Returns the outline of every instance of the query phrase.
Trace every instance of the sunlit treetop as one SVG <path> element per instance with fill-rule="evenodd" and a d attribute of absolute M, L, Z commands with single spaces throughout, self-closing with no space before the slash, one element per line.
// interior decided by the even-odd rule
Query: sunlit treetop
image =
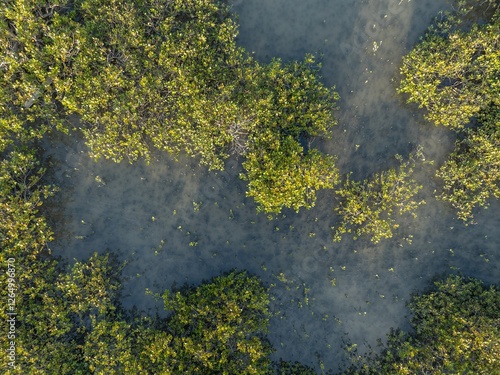
<path fill-rule="evenodd" d="M 148 0 L 137 2 L 125 0 L 33 1 L 12 0 L 0 12 L 0 34 L 5 42 L 0 47 L 0 99 L 0 135 L 4 134 L 0 148 L 9 145 L 9 134 L 24 132 L 26 137 L 41 137 L 49 129 L 69 130 L 71 126 L 66 120 L 70 113 L 81 118 L 77 129 L 83 133 L 93 157 L 134 162 L 139 158 L 150 159 L 152 150 L 164 150 L 175 156 L 183 154 L 196 158 L 210 169 L 224 169 L 224 160 L 233 154 L 244 157 L 258 153 L 259 157 L 250 162 L 247 177 L 258 176 L 257 170 L 264 170 L 263 157 L 271 149 L 254 140 L 269 131 L 273 132 L 275 139 L 296 149 L 302 139 L 327 135 L 336 122 L 333 113 L 338 96 L 333 90 L 324 86 L 319 77 L 319 66 L 309 54 L 303 61 L 284 64 L 277 59 L 268 64 L 261 64 L 253 60 L 245 50 L 236 45 L 237 27 L 227 4 L 213 0 L 182 1 Z M 311 194 L 297 194 L 287 207 L 310 207 L 316 190 L 327 187 L 323 182 L 328 176 L 314 172 L 317 150 L 308 155 L 308 150 L 293 153 L 303 169 L 311 164 L 310 178 L 299 182 L 298 192 L 306 188 Z M 291 160 L 282 160 L 279 164 L 290 163 L 286 170 L 276 165 L 278 171 L 288 174 L 292 182 Z M 255 193 L 258 183 L 251 188 Z"/>

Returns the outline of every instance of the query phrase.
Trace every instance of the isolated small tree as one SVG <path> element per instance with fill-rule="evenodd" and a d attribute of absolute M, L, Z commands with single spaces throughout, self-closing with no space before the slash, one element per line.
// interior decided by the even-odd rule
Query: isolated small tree
<path fill-rule="evenodd" d="M 279 139 L 270 130 L 265 133 L 261 134 L 255 145 L 246 155 L 246 160 L 242 163 L 246 173 L 242 174 L 243 180 L 248 180 L 248 189 L 247 196 L 253 197 L 258 205 L 258 210 L 268 213 L 279 213 L 284 208 L 291 208 L 298 212 L 303 207 L 307 209 L 314 206 L 316 199 L 316 192 L 321 189 L 333 188 L 337 182 L 339 174 L 335 166 L 335 158 L 329 155 L 325 155 L 316 150 L 311 150 L 306 154 L 302 146 L 290 136 Z"/>
<path fill-rule="evenodd" d="M 247 196 L 253 197 L 258 205 L 258 210 L 268 213 L 279 213 L 284 208 L 291 208 L 297 212 L 302 208 L 309 209 L 315 205 L 317 191 L 323 189 L 331 189 L 338 183 L 339 173 L 335 165 L 335 157 L 322 153 L 309 145 L 314 137 L 329 137 L 331 129 L 337 124 L 333 114 L 339 95 L 332 89 L 326 88 L 320 81 L 318 74 L 320 67 L 311 55 L 307 55 L 304 61 L 284 64 L 277 58 L 269 64 L 260 68 L 254 96 L 256 117 L 254 126 L 249 129 L 247 148 L 241 178 L 248 181 Z M 305 142 L 309 148 L 305 149 Z"/>
<path fill-rule="evenodd" d="M 382 239 L 392 237 L 394 232 L 399 226 L 395 217 L 408 213 L 415 218 L 418 206 L 425 204 L 424 200 L 415 199 L 422 187 L 413 178 L 413 170 L 418 160 L 425 160 L 420 148 L 405 161 L 400 155 L 395 155 L 401 165 L 396 169 L 391 169 L 375 174 L 372 178 L 362 181 L 353 181 L 348 174 L 346 181 L 335 191 L 340 199 L 338 205 L 333 209 L 340 217 L 341 222 L 335 229 L 334 241 L 339 241 L 344 233 L 353 234 L 354 240 L 363 235 L 368 235 L 373 243 L 377 243 Z"/>

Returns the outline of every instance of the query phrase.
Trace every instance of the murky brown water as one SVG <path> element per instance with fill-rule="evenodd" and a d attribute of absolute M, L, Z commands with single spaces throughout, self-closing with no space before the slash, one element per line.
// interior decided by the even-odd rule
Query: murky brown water
<path fill-rule="evenodd" d="M 172 161 L 167 155 L 159 155 L 149 166 L 139 163 L 133 165 L 90 161 L 84 143 L 75 136 L 53 140 L 48 151 L 55 163 L 55 182 L 62 188 L 55 208 L 59 240 L 52 244 L 53 253 L 69 259 L 84 259 L 94 252 L 114 251 L 127 262 L 124 305 L 148 309 L 162 307 L 144 293 L 146 288 L 160 292 L 176 283 L 196 283 L 233 268 L 246 269 L 259 276 L 269 285 L 274 283 L 275 308 L 281 312 L 272 320 L 270 338 L 277 351 L 274 356 L 318 366 L 318 354 L 328 368 L 337 369 L 344 357 L 341 347 L 345 334 L 363 350 L 363 342 L 373 345 L 393 327 L 407 327 L 405 303 L 411 292 L 425 288 L 436 274 L 458 271 L 491 282 L 499 282 L 500 204 L 495 201 L 488 210 L 477 213 L 478 226 L 466 227 L 456 220 L 450 207 L 433 199 L 433 192 L 439 185 L 432 168 L 418 170 L 417 177 L 426 185 L 423 194 L 428 204 L 420 209 L 418 221 L 401 223 L 405 231 L 414 235 L 413 244 L 401 247 L 399 238 L 375 246 L 364 240 L 332 243 L 330 226 L 337 220 L 333 213 L 334 197 L 329 193 L 321 193 L 316 208 L 272 221 L 255 213 L 255 204 L 244 196 L 245 186 L 238 178 L 238 160 L 230 160 L 226 172 L 209 174 L 193 160 Z M 452 149 L 453 138 L 450 133 L 423 121 L 421 113 L 405 105 L 395 92 L 401 56 L 411 49 L 437 12 L 446 6 L 444 1 L 375 0 L 371 1 L 339 0 L 236 0 L 234 9 L 239 15 L 241 27 L 239 42 L 264 62 L 271 58 L 300 59 L 306 52 L 323 53 L 323 77 L 327 84 L 336 86 L 341 96 L 338 125 L 331 141 L 320 143 L 323 149 L 339 156 L 339 164 L 343 172 L 352 170 L 359 179 L 394 164 L 393 154 L 406 154 L 420 143 L 428 158 L 440 163 Z"/>

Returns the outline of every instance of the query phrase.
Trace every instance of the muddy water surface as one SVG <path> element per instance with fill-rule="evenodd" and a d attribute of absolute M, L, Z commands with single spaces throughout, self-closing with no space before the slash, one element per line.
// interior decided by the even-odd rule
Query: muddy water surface
<path fill-rule="evenodd" d="M 497 253 L 500 240 L 500 205 L 494 201 L 490 209 L 477 213 L 478 226 L 466 227 L 456 220 L 450 207 L 433 199 L 433 192 L 440 184 L 433 179 L 434 168 L 420 169 L 416 175 L 425 185 L 423 196 L 428 203 L 419 210 L 418 221 L 402 221 L 403 232 L 395 239 L 375 246 L 366 240 L 333 242 L 331 228 L 336 219 L 331 210 L 336 201 L 331 194 L 321 193 L 316 208 L 298 213 L 287 212 L 277 220 L 270 221 L 263 215 L 256 215 L 254 202 L 244 196 L 245 184 L 238 179 L 239 160 L 230 160 L 225 172 L 208 173 L 193 160 L 174 161 L 166 155 L 160 155 L 148 166 L 140 162 L 133 165 L 90 160 L 83 142 L 76 137 L 53 139 L 47 152 L 55 163 L 55 181 L 60 187 L 57 222 L 58 241 L 52 244 L 53 252 L 69 260 L 86 258 L 94 252 L 112 251 L 127 261 L 124 304 L 142 309 L 161 309 L 161 305 L 145 294 L 146 287 L 157 293 L 175 284 L 196 283 L 234 268 L 247 270 L 261 277 L 272 289 L 276 314 L 271 323 L 270 338 L 277 351 L 274 356 L 318 366 L 320 357 L 326 368 L 336 369 L 346 357 L 341 348 L 345 338 L 363 350 L 385 336 L 391 327 L 407 328 L 405 303 L 413 291 L 424 289 L 437 274 L 458 272 L 496 283 L 500 278 L 500 258 Z M 239 42 L 263 62 L 277 56 L 286 61 L 302 58 L 307 51 L 322 55 L 324 82 L 336 86 L 341 96 L 338 114 L 339 124 L 333 131 L 333 140 L 317 144 L 324 150 L 338 155 L 340 168 L 361 178 L 394 164 L 394 153 L 406 154 L 420 143 L 428 157 L 439 165 L 452 149 L 452 135 L 423 121 L 421 112 L 404 104 L 395 92 L 401 56 L 411 49 L 437 12 L 447 6 L 444 1 L 379 0 L 375 1 L 334 0 L 236 0 L 234 8 L 241 24 Z M 411 246 L 400 239 L 406 233 L 414 234 Z"/>

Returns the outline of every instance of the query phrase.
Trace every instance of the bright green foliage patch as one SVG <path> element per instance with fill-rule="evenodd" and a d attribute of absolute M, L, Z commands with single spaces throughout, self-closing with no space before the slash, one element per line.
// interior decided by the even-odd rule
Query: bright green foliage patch
<path fill-rule="evenodd" d="M 319 81 L 318 66 L 310 55 L 302 62 L 283 63 L 277 59 L 266 65 L 258 64 L 241 48 L 236 45 L 237 25 L 231 16 L 228 5 L 216 0 L 181 1 L 153 0 L 136 1 L 122 0 L 35 1 L 11 0 L 0 11 L 0 100 L 0 134 L 6 145 L 12 132 L 39 137 L 54 126 L 66 131 L 69 125 L 65 120 L 69 114 L 76 114 L 80 119 L 79 128 L 85 136 L 93 157 L 134 162 L 141 157 L 149 161 L 154 150 L 167 151 L 175 156 L 182 153 L 196 158 L 210 169 L 224 169 L 224 161 L 232 154 L 246 157 L 247 153 L 259 153 L 247 165 L 249 182 L 265 168 L 276 167 L 271 173 L 283 173 L 283 163 L 290 165 L 298 160 L 280 161 L 274 165 L 260 163 L 266 158 L 275 158 L 274 149 L 255 141 L 263 133 L 272 132 L 279 143 L 297 143 L 291 149 L 297 149 L 300 139 L 327 135 L 334 123 L 333 112 L 338 95 Z M 307 177 L 298 181 L 292 175 L 289 179 L 293 185 L 283 191 L 279 181 L 255 182 L 250 189 L 249 195 L 266 197 L 259 201 L 266 210 L 280 211 L 279 204 L 296 208 L 313 206 L 316 190 L 329 186 L 322 173 L 311 171 Z M 336 174 L 332 157 L 316 157 L 317 150 L 308 157 L 301 150 L 299 158 L 303 168 L 310 163 L 312 168 L 323 169 L 322 160 L 327 158 L 333 170 L 330 174 Z M 274 208 L 267 207 L 269 188 L 285 194 L 278 198 Z M 304 188 L 311 192 L 304 195 Z"/>
<path fill-rule="evenodd" d="M 243 97 L 238 90 L 243 91 L 248 62 L 242 51 L 235 43 L 237 25 L 232 21 L 226 7 L 215 1 L 148 1 L 141 3 L 125 1 L 83 1 L 80 8 L 83 19 L 81 28 L 94 43 L 85 43 L 85 49 L 75 59 L 75 68 L 79 72 L 69 106 L 79 113 L 88 126 L 83 127 L 94 157 L 107 157 L 119 162 L 124 158 L 134 161 L 140 157 L 150 158 L 151 146 L 177 154 L 182 152 L 199 157 L 201 162 L 213 169 L 222 169 L 230 139 L 230 125 L 234 122 L 246 120 Z"/>
<path fill-rule="evenodd" d="M 393 231 L 399 227 L 395 217 L 408 213 L 416 218 L 416 209 L 425 201 L 416 199 L 416 195 L 423 188 L 412 177 L 413 171 L 417 161 L 425 159 L 420 148 L 405 162 L 400 155 L 396 156 L 400 163 L 399 169 L 391 169 L 376 174 L 370 179 L 362 181 L 354 181 L 348 176 L 344 184 L 335 191 L 340 198 L 340 203 L 333 209 L 341 216 L 341 223 L 336 227 L 335 240 L 340 241 L 342 235 L 346 233 L 353 233 L 354 240 L 363 235 L 368 235 L 373 243 L 378 243 L 381 239 L 393 237 Z"/>
<path fill-rule="evenodd" d="M 28 257 L 33 260 L 36 255 L 42 252 L 47 242 L 52 240 L 52 234 L 44 219 L 38 215 L 38 211 L 44 199 L 53 194 L 54 187 L 41 185 L 40 181 L 45 171 L 39 164 L 33 149 L 21 148 L 8 152 L 0 163 L 0 213 L 1 217 L 0 224 L 0 239 L 1 257 Z"/>
<path fill-rule="evenodd" d="M 438 25 L 437 29 L 431 29 L 426 36 L 409 54 L 404 57 L 401 72 L 404 77 L 401 82 L 399 91 L 408 95 L 408 101 L 416 103 L 428 110 L 427 118 L 434 123 L 459 129 L 468 123 L 471 118 L 490 105 L 500 106 L 500 14 L 497 14 L 490 23 L 483 25 L 473 24 L 469 30 L 464 31 L 456 25 Z"/>
<path fill-rule="evenodd" d="M 500 179 L 499 175 L 500 155 L 499 133 L 500 103 L 500 8 L 496 2 L 488 0 L 459 1 L 457 5 L 458 13 L 449 15 L 432 27 L 424 38 L 403 60 L 401 71 L 403 75 L 399 91 L 408 94 L 408 101 L 417 103 L 428 110 L 426 117 L 435 123 L 451 127 L 457 131 L 460 139 L 450 159 L 439 170 L 437 174 L 444 182 L 444 191 L 437 197 L 451 203 L 458 211 L 458 217 L 467 223 L 473 223 L 473 209 L 477 206 L 488 207 L 488 198 L 500 196 Z M 490 14 L 489 22 L 482 24 L 475 23 L 469 24 L 470 19 L 479 15 Z M 466 128 L 472 120 L 474 128 Z"/>
<path fill-rule="evenodd" d="M 9 359 L 6 352 L 2 350 L 0 362 L 5 370 L 9 369 L 9 374 L 45 374 L 49 373 L 68 374 L 90 373 L 89 361 L 93 361 L 99 348 L 94 352 L 87 352 L 84 357 L 82 345 L 90 333 L 94 334 L 94 326 L 104 319 L 118 319 L 114 309 L 117 302 L 117 280 L 107 256 L 101 257 L 94 256 L 86 263 L 79 263 L 68 273 L 62 272 L 56 261 L 38 259 L 25 263 L 21 257 L 16 257 L 16 280 L 17 284 L 16 299 L 16 364 L 15 368 L 8 366 Z M 6 335 L 0 342 L 8 348 Z"/>
<path fill-rule="evenodd" d="M 316 198 L 316 190 L 332 188 L 338 181 L 338 173 L 333 156 L 322 154 L 317 149 L 304 150 L 299 140 L 309 141 L 312 136 L 329 136 L 329 131 L 336 122 L 332 115 L 338 95 L 322 86 L 316 73 L 317 67 L 312 56 L 307 56 L 304 63 L 291 63 L 284 66 L 277 60 L 262 68 L 261 83 L 257 89 L 258 94 L 256 127 L 248 130 L 248 145 L 243 164 L 245 171 L 240 177 L 249 182 L 247 195 L 253 197 L 259 205 L 258 209 L 267 213 L 278 213 L 285 207 L 299 211 L 300 207 L 313 208 Z"/>
<path fill-rule="evenodd" d="M 278 59 L 274 59 L 270 64 L 263 66 L 259 84 L 256 88 L 258 102 L 257 107 L 257 126 L 259 131 L 267 129 L 284 136 L 293 136 L 295 140 L 300 136 L 329 136 L 329 132 L 336 121 L 332 113 L 335 108 L 335 103 L 339 97 L 337 93 L 323 86 L 319 79 L 318 73 L 321 66 L 316 63 L 313 56 L 307 55 L 303 62 L 292 62 L 285 65 Z"/>
<path fill-rule="evenodd" d="M 265 374 L 271 372 L 269 357 L 271 349 L 262 339 L 267 330 L 270 314 L 268 309 L 269 297 L 258 279 L 249 277 L 244 273 L 232 273 L 226 276 L 214 278 L 211 282 L 194 289 L 176 293 L 166 292 L 163 296 L 166 310 L 173 313 L 167 324 L 174 337 L 171 344 L 177 358 L 171 358 L 166 365 L 174 373 L 207 374 Z"/>
<path fill-rule="evenodd" d="M 63 98 L 66 89 L 65 82 L 61 81 L 60 76 L 65 74 L 65 60 L 73 39 L 70 35 L 75 32 L 76 24 L 67 20 L 54 19 L 49 15 L 58 7 L 55 3 L 45 6 L 40 2 L 19 1 L 13 2 L 3 2 L 0 13 L 0 149 L 12 142 L 12 136 L 26 140 L 41 137 L 46 130 L 56 126 L 60 129 L 64 128 L 64 112 L 56 103 Z M 64 33 L 58 25 L 64 28 Z"/>
<path fill-rule="evenodd" d="M 253 197 L 259 205 L 258 209 L 268 213 L 279 213 L 283 207 L 291 208 L 298 212 L 301 207 L 309 208 L 313 207 L 316 199 L 316 191 L 320 189 L 331 188 L 337 183 L 338 175 L 334 157 L 321 154 L 318 150 L 313 150 L 306 154 L 301 145 L 290 136 L 282 139 L 277 138 L 274 133 L 269 131 L 261 134 L 255 141 L 254 150 L 249 151 L 243 166 L 247 172 L 241 177 L 249 181 L 247 195 Z"/>

